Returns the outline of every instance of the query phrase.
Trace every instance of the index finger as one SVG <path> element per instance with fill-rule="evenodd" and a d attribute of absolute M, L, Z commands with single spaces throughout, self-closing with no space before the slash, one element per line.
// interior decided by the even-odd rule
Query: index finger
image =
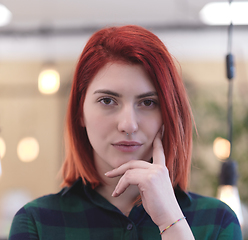
<path fill-rule="evenodd" d="M 156 164 L 162 165 L 164 166 L 166 165 L 166 161 L 164 153 L 164 151 L 161 139 L 162 135 L 162 131 L 160 130 L 157 134 L 153 142 L 153 163 Z"/>

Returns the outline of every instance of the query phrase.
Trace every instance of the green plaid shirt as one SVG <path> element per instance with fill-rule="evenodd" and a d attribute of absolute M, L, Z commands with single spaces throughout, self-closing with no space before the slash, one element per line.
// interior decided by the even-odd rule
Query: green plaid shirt
<path fill-rule="evenodd" d="M 73 186 L 64 189 L 56 194 L 45 196 L 37 199 L 29 203 L 19 210 L 15 216 L 12 225 L 10 233 L 9 240 L 76 240 L 132 240 L 136 239 L 151 240 L 161 239 L 158 228 L 153 222 L 142 206 L 135 206 L 127 217 L 100 195 L 88 186 L 83 185 L 80 178 Z M 242 240 L 240 227 L 237 219 L 234 213 L 228 206 L 216 199 L 212 198 L 204 197 L 191 193 L 186 193 L 179 190 L 175 190 L 176 196 L 182 210 L 191 228 L 196 240 Z"/>

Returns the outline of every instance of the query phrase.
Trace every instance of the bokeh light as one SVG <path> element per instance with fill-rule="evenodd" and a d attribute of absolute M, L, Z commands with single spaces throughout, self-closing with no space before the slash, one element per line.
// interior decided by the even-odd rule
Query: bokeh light
<path fill-rule="evenodd" d="M 219 137 L 218 137 L 214 140 L 213 147 L 213 151 L 216 156 L 220 159 L 222 160 L 227 159 L 230 155 L 230 142 L 226 139 Z"/>
<path fill-rule="evenodd" d="M 2 140 L 4 139 L 0 137 L 0 156 L 1 160 L 5 155 L 6 151 L 6 145 L 4 140 Z"/>
<path fill-rule="evenodd" d="M 41 93 L 46 94 L 51 94 L 55 93 L 59 90 L 60 84 L 60 76 L 58 72 L 56 70 L 52 69 L 46 69 L 41 72 L 38 79 L 38 88 Z"/>
<path fill-rule="evenodd" d="M 4 5 L 0 4 L 0 26 L 4 26 L 8 24 L 11 20 L 12 18 L 12 14 Z"/>
<path fill-rule="evenodd" d="M 18 144 L 17 149 L 17 153 L 20 160 L 24 162 L 30 162 L 34 160 L 38 157 L 39 151 L 39 144 L 37 140 L 35 138 L 31 137 L 25 137 L 27 138 L 23 138 Z"/>

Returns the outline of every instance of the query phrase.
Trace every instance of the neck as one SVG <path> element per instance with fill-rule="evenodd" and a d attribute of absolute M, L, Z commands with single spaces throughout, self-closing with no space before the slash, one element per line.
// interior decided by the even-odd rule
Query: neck
<path fill-rule="evenodd" d="M 136 200 L 139 195 L 139 191 L 137 186 L 132 185 L 127 188 L 124 193 L 117 197 L 112 197 L 112 194 L 120 178 L 106 179 L 107 177 L 104 176 L 105 184 L 99 185 L 96 189 L 96 191 L 106 199 L 112 204 L 118 208 L 121 212 L 127 216 L 128 216 L 130 212 L 134 205 L 135 200 Z"/>

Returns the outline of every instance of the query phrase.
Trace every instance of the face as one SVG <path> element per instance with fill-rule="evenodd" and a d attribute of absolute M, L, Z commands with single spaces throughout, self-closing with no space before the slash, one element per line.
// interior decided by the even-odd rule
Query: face
<path fill-rule="evenodd" d="M 150 161 L 152 154 L 152 147 L 153 141 L 157 133 L 160 129 L 162 125 L 162 121 L 158 98 L 156 90 L 149 77 L 140 65 L 131 65 L 123 63 L 108 63 L 96 74 L 88 88 L 86 93 L 84 105 L 84 110 L 82 118 L 82 123 L 87 132 L 89 140 L 93 148 L 94 160 L 98 172 L 105 172 L 117 167 L 131 160 L 139 160 Z"/>

